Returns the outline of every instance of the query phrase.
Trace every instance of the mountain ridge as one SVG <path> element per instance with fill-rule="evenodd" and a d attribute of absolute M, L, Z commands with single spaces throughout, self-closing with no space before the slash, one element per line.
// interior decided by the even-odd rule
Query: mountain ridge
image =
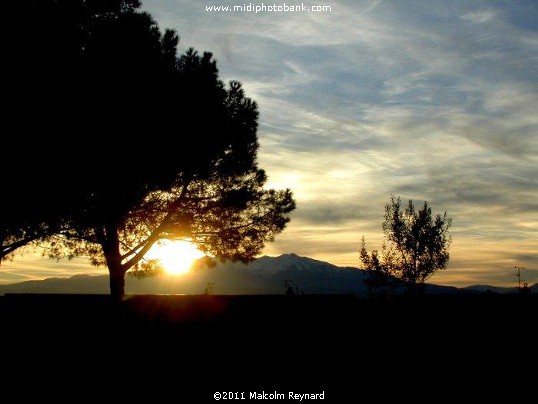
<path fill-rule="evenodd" d="M 366 273 L 363 269 L 352 267 L 340 267 L 330 263 L 290 253 L 275 257 L 263 256 L 248 264 L 240 263 L 218 263 L 214 268 L 196 267 L 188 273 L 180 276 L 166 275 L 153 278 L 138 279 L 126 276 L 126 294 L 202 294 L 210 283 L 215 294 L 283 294 L 289 285 L 295 293 L 314 294 L 354 294 L 360 296 L 367 296 L 367 290 L 363 283 Z M 47 278 L 43 280 L 33 280 L 10 284 L 0 285 L 0 295 L 7 293 L 48 293 L 109 294 L 108 275 L 76 274 L 68 278 Z M 515 293 L 516 289 L 483 285 L 473 285 L 461 288 L 431 284 L 427 284 L 427 293 L 501 293 Z M 538 292 L 538 283 L 530 286 L 534 293 Z"/>

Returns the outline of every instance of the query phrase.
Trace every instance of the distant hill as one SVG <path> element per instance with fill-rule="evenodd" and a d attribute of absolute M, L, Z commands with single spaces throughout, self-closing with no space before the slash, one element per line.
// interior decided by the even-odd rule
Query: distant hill
<path fill-rule="evenodd" d="M 355 294 L 359 296 L 367 296 L 367 291 L 363 282 L 366 275 L 364 271 L 353 267 L 339 267 L 329 263 L 293 254 L 285 254 L 278 257 L 262 257 L 247 265 L 240 263 L 219 263 L 213 268 L 199 267 L 186 274 L 178 276 L 167 275 L 139 280 L 130 276 L 126 276 L 126 294 L 202 294 L 210 282 L 212 285 L 214 294 L 284 294 L 286 280 L 292 279 L 292 287 L 297 294 Z M 38 281 L 28 281 L 14 284 L 0 285 L 0 294 L 9 293 L 66 293 L 89 294 L 109 294 L 108 276 L 76 275 L 70 278 L 50 278 Z M 430 284 L 426 292 L 436 294 L 461 293 L 462 291 L 474 293 L 483 293 L 489 290 L 496 293 L 506 293 L 513 292 L 514 288 L 498 288 L 486 285 L 476 285 L 461 289 Z M 533 284 L 534 293 L 538 292 Z"/>
<path fill-rule="evenodd" d="M 500 287 L 488 285 L 473 285 L 462 288 L 462 290 L 467 292 L 486 293 L 509 294 L 516 293 L 518 292 L 517 287 Z M 538 293 L 538 283 L 529 287 L 533 293 Z"/>
<path fill-rule="evenodd" d="M 0 294 L 9 293 L 47 293 L 88 294 L 104 294 L 109 293 L 108 286 L 109 278 L 105 275 L 97 276 L 83 275 L 75 275 L 69 278 L 49 278 L 42 280 L 38 280 L 26 281 L 12 284 L 0 285 Z"/>

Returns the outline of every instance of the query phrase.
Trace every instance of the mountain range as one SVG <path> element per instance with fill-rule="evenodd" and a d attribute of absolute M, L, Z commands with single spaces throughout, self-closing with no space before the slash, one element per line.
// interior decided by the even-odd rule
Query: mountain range
<path fill-rule="evenodd" d="M 367 291 L 363 281 L 366 275 L 365 271 L 352 267 L 339 267 L 329 263 L 291 254 L 286 254 L 276 257 L 263 256 L 249 264 L 235 263 L 219 263 L 214 268 L 198 267 L 183 275 L 165 275 L 152 278 L 139 279 L 126 276 L 126 294 L 202 294 L 209 286 L 214 294 L 284 294 L 287 288 L 291 288 L 295 294 L 353 294 L 366 297 Z M 69 278 L 54 278 L 10 284 L 0 285 L 0 294 L 11 293 L 60 293 L 109 294 L 108 276 L 75 275 Z M 513 293 L 517 289 L 478 285 L 471 286 L 461 289 L 454 287 L 427 284 L 427 293 L 443 294 L 463 293 L 483 293 L 487 291 L 495 293 Z M 538 293 L 538 283 L 531 287 L 534 293 Z"/>

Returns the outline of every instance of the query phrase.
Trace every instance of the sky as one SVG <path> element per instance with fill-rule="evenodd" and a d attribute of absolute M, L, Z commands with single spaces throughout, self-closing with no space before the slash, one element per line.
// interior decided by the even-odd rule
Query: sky
<path fill-rule="evenodd" d="M 270 188 L 292 188 L 298 204 L 288 228 L 263 253 L 271 256 L 292 252 L 344 266 L 360 266 L 358 255 L 360 239 L 364 234 L 369 248 L 379 248 L 383 238 L 381 227 L 384 207 L 392 194 L 419 204 L 428 200 L 435 214 L 446 211 L 453 220 L 449 268 L 432 277 L 430 282 L 460 286 L 474 284 L 515 285 L 514 266 L 525 267 L 522 278 L 531 284 L 538 281 L 538 32 L 538 3 L 534 1 L 362 1 L 354 0 L 302 1 L 307 8 L 322 4 L 332 9 L 321 12 L 206 12 L 206 6 L 261 5 L 262 1 L 204 0 L 145 0 L 142 7 L 153 15 L 161 28 L 173 28 L 180 34 L 182 51 L 189 47 L 214 53 L 222 80 L 241 80 L 248 96 L 259 104 L 259 165 L 267 171 Z M 96 273 L 83 258 L 59 263 L 31 254 L 0 267 L 0 283 L 43 277 L 68 276 L 81 272 Z M 302 2 L 288 1 L 264 5 L 296 5 Z"/>

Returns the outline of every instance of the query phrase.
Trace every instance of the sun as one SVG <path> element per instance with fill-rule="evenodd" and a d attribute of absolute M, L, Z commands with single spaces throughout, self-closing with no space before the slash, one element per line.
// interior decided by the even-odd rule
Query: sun
<path fill-rule="evenodd" d="M 146 255 L 147 258 L 152 259 L 156 259 L 160 261 L 165 271 L 170 274 L 183 274 L 189 272 L 193 263 L 197 259 L 201 258 L 205 255 L 200 251 L 191 243 L 184 241 L 169 241 L 165 240 L 153 246 Z"/>

